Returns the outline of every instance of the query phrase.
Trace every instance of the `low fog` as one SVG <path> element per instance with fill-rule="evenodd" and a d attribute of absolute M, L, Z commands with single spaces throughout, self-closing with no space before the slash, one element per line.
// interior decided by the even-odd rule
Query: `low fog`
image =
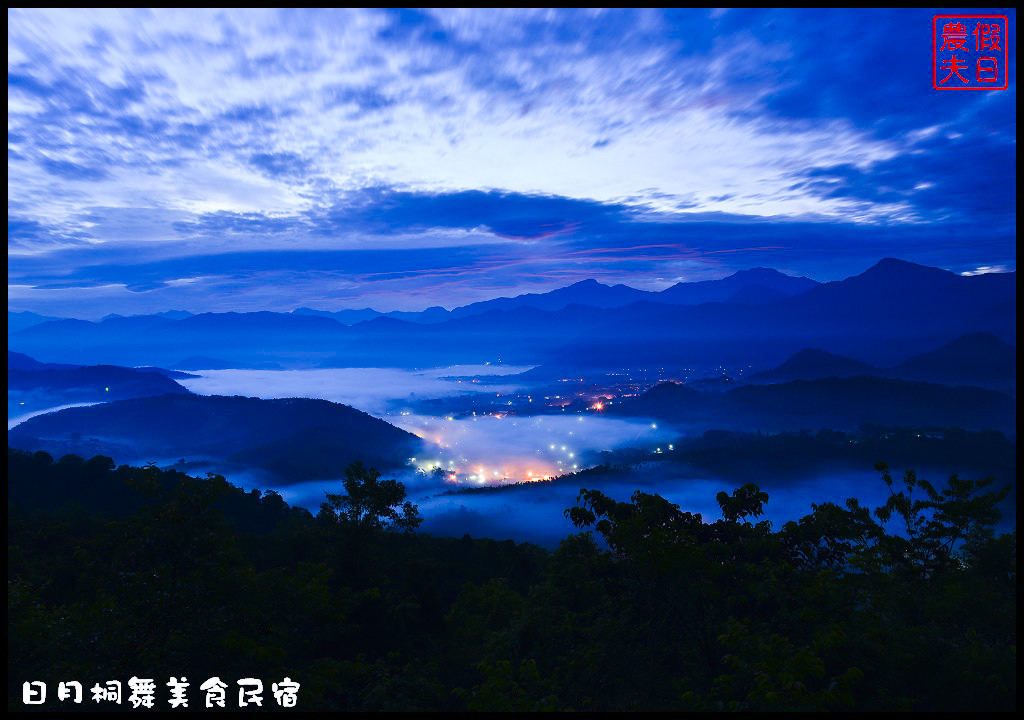
<path fill-rule="evenodd" d="M 833 502 L 841 505 L 852 496 L 871 509 L 885 502 L 889 490 L 874 471 L 843 471 L 807 475 L 799 478 L 771 477 L 737 479 L 713 477 L 703 474 L 688 474 L 678 469 L 649 465 L 623 473 L 606 474 L 467 492 L 446 492 L 446 488 L 430 485 L 414 478 L 414 473 L 390 474 L 406 483 L 409 499 L 416 503 L 424 520 L 420 531 L 443 536 L 477 536 L 534 543 L 553 548 L 567 535 L 578 531 L 564 516 L 564 511 L 575 505 L 580 488 L 596 489 L 620 501 L 628 501 L 635 491 L 657 494 L 680 506 L 681 510 L 700 514 L 709 522 L 722 518 L 715 496 L 721 491 L 731 492 L 745 482 L 754 481 L 770 496 L 761 520 L 770 520 L 774 529 L 812 512 L 811 503 Z M 317 481 L 275 488 L 288 503 L 305 507 L 315 513 L 327 492 L 344 492 L 341 479 L 332 481 Z M 229 480 L 248 489 L 268 487 L 258 475 L 233 475 Z M 940 484 L 946 479 L 939 471 L 921 475 Z"/>
<path fill-rule="evenodd" d="M 771 475 L 718 477 L 675 463 L 647 463 L 627 470 L 590 472 L 583 476 L 543 481 L 600 464 L 602 451 L 624 448 L 671 451 L 671 442 L 682 434 L 679 429 L 648 421 L 604 417 L 599 415 L 479 416 L 462 417 L 417 415 L 400 409 L 402 401 L 459 396 L 482 388 L 464 377 L 476 375 L 512 375 L 526 368 L 490 365 L 413 370 L 366 368 L 307 370 L 208 370 L 201 377 L 179 381 L 195 393 L 267 398 L 310 397 L 345 403 L 423 437 L 426 450 L 403 471 L 387 475 L 402 480 L 425 520 L 420 530 L 437 535 L 469 535 L 534 542 L 551 548 L 575 529 L 564 516 L 565 509 L 574 506 L 581 487 L 597 489 L 621 501 L 628 501 L 635 490 L 659 494 L 686 511 L 701 513 L 708 522 L 721 517 L 715 496 L 720 490 L 729 492 L 747 482 L 755 482 L 770 495 L 763 519 L 771 520 L 775 528 L 811 512 L 811 503 L 834 502 L 840 505 L 853 496 L 872 509 L 885 501 L 889 490 L 873 470 L 820 469 L 798 476 Z M 288 502 L 316 512 L 326 493 L 344 492 L 341 467 L 336 478 L 281 486 L 267 473 L 194 459 L 181 469 L 196 476 L 215 471 L 243 489 L 276 490 Z M 490 392 L 509 393 L 522 388 L 511 380 L 506 384 L 485 386 Z M 947 477 L 944 471 L 919 471 L 920 475 L 941 486 Z M 27 415 L 9 419 L 9 427 L 26 419 Z"/>
<path fill-rule="evenodd" d="M 305 370 L 201 370 L 202 377 L 179 381 L 191 391 L 206 395 L 243 395 L 263 398 L 312 397 L 346 404 L 381 418 L 424 439 L 427 452 L 413 461 L 409 481 L 410 486 L 502 484 L 535 480 L 571 472 L 592 465 L 599 452 L 624 447 L 655 447 L 666 444 L 679 434 L 652 422 L 585 416 L 474 416 L 456 419 L 449 416 L 426 416 L 393 409 L 396 402 L 430 398 L 452 397 L 480 391 L 480 386 L 464 378 L 475 375 L 511 375 L 529 368 L 511 366 L 489 365 L 406 370 L 387 368 L 352 368 Z M 509 393 L 522 388 L 521 384 L 486 385 L 488 392 Z"/>
<path fill-rule="evenodd" d="M 8 430 L 12 429 L 18 425 L 36 416 L 58 411 L 69 408 L 80 407 L 86 407 L 99 404 L 95 402 L 83 402 L 81 403 L 73 403 L 44 408 L 22 413 L 16 414 L 18 408 L 12 408 L 9 402 L 8 411 Z"/>
<path fill-rule="evenodd" d="M 529 370 L 530 366 L 475 365 L 409 370 L 390 368 L 345 368 L 298 370 L 198 370 L 201 377 L 177 380 L 182 385 L 198 395 L 241 395 L 266 399 L 300 397 L 321 399 L 345 404 L 379 417 L 384 417 L 394 401 L 407 401 L 454 396 L 479 392 L 481 387 L 467 380 L 449 379 L 474 375 L 513 375 Z M 520 384 L 487 385 L 488 392 L 510 393 L 522 388 Z"/>

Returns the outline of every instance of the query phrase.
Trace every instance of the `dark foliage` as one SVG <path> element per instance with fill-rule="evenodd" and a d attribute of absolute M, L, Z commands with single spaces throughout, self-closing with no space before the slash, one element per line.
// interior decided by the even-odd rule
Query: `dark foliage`
<path fill-rule="evenodd" d="M 199 479 L 153 467 L 115 467 L 110 458 L 53 457 L 9 449 L 8 630 L 8 709 L 21 710 L 21 682 L 42 679 L 52 688 L 46 709 L 97 709 L 60 703 L 52 691 L 61 680 L 77 679 L 85 685 L 136 676 L 157 679 L 157 707 L 168 677 L 188 676 L 193 710 L 204 678 L 258 677 L 268 684 L 287 676 L 301 683 L 297 709 L 350 711 L 721 710 L 1011 710 L 1015 708 L 1016 618 L 1015 533 L 995 536 L 996 506 L 1006 491 L 954 476 L 941 488 L 907 473 L 900 482 L 879 466 L 892 496 L 874 515 L 852 499 L 843 507 L 827 503 L 777 531 L 759 518 L 769 497 L 753 483 L 717 496 L 724 518 L 711 523 L 655 495 L 638 492 L 626 503 L 586 489 L 566 515 L 584 532 L 567 537 L 553 554 L 528 544 L 414 534 L 416 515 L 400 485 L 363 466 L 349 466 L 345 494 L 328 498 L 319 517 L 287 505 L 277 493 L 242 492 L 217 475 Z"/>
<path fill-rule="evenodd" d="M 1002 433 L 990 430 L 968 431 L 958 428 L 905 428 L 864 425 L 859 431 L 848 433 L 824 429 L 816 432 L 746 433 L 710 430 L 699 436 L 681 437 L 674 442 L 674 452 L 661 454 L 657 460 L 684 462 L 725 474 L 738 475 L 760 472 L 784 472 L 793 473 L 828 464 L 862 468 L 869 467 L 884 457 L 901 466 L 966 468 L 1010 480 L 1014 477 L 1016 461 L 1016 445 Z M 609 453 L 605 461 L 612 462 L 616 459 L 615 453 Z"/>

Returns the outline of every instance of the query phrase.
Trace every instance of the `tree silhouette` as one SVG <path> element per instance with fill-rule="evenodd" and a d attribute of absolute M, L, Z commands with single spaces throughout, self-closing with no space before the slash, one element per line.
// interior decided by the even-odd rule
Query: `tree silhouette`
<path fill-rule="evenodd" d="M 347 495 L 326 493 L 326 501 L 321 504 L 318 518 L 325 521 L 368 530 L 395 530 L 412 531 L 423 521 L 415 504 L 405 501 L 406 493 L 404 485 L 395 479 L 381 480 L 381 473 L 374 468 L 367 468 L 358 460 L 346 467 L 344 485 Z"/>
<path fill-rule="evenodd" d="M 168 677 L 187 666 L 198 677 L 301 677 L 300 706 L 312 711 L 782 711 L 1004 711 L 1016 708 L 1016 531 L 996 535 L 999 504 L 1008 490 L 991 490 L 989 481 L 954 478 L 931 486 L 914 473 L 883 473 L 891 498 L 876 510 L 856 502 L 812 504 L 813 512 L 773 533 L 760 511 L 768 498 L 752 484 L 722 494 L 722 518 L 710 522 L 655 494 L 636 492 L 628 503 L 585 489 L 567 515 L 584 532 L 568 536 L 553 553 L 525 543 L 364 529 L 405 529 L 419 521 L 400 484 L 358 464 L 346 469 L 346 494 L 330 495 L 317 522 L 305 509 L 289 507 L 276 492 L 242 491 L 217 474 L 195 479 L 173 469 L 114 466 L 109 458 L 62 457 L 8 449 L 8 707 L 20 710 L 24 678 L 129 677 L 143 666 Z M 43 711 L 69 708 L 51 691 Z"/>

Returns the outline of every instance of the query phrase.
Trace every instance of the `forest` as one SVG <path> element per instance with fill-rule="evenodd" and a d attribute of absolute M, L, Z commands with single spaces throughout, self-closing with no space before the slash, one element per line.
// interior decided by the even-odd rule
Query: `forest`
<path fill-rule="evenodd" d="M 1010 490 L 985 479 L 950 477 L 943 487 L 878 464 L 879 481 L 891 490 L 886 504 L 872 510 L 857 502 L 814 504 L 811 514 L 777 528 L 759 519 L 769 498 L 755 478 L 717 496 L 721 519 L 701 518 L 654 494 L 636 492 L 627 503 L 584 488 L 566 515 L 578 529 L 551 552 L 533 545 L 469 537 L 436 537 L 417 531 L 418 513 L 401 484 L 357 463 L 345 468 L 345 494 L 327 495 L 318 514 L 286 504 L 277 492 L 243 492 L 218 475 L 196 478 L 154 466 L 117 468 L 109 457 L 52 456 L 8 448 L 8 710 L 105 710 L 87 695 L 92 684 L 138 677 L 156 679 L 156 708 L 167 708 L 167 679 L 188 676 L 190 710 L 204 709 L 200 685 L 206 678 L 262 678 L 269 691 L 263 709 L 276 708 L 268 687 L 286 677 L 299 684 L 296 711 L 711 711 L 944 711 L 1013 710 L 1016 706 L 1016 532 L 995 534 L 1000 504 Z M 21 689 L 27 681 L 43 681 L 51 688 L 45 705 L 25 706 Z M 82 704 L 57 699 L 57 683 L 78 680 L 88 691 Z"/>

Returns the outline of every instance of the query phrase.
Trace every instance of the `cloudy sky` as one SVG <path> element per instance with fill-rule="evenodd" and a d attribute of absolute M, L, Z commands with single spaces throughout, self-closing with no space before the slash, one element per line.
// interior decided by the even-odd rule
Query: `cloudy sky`
<path fill-rule="evenodd" d="M 373 308 L 411 310 L 552 289 L 586 278 L 656 290 L 680 281 L 712 279 L 749 267 L 767 266 L 825 281 L 857 274 L 887 255 L 964 273 L 1015 269 L 1015 13 L 1009 14 L 1009 89 L 946 93 L 932 88 L 932 17 L 941 11 L 710 10 L 678 11 L 86 10 L 8 10 L 9 309 L 87 318 L 175 309 L 202 311 Z"/>

